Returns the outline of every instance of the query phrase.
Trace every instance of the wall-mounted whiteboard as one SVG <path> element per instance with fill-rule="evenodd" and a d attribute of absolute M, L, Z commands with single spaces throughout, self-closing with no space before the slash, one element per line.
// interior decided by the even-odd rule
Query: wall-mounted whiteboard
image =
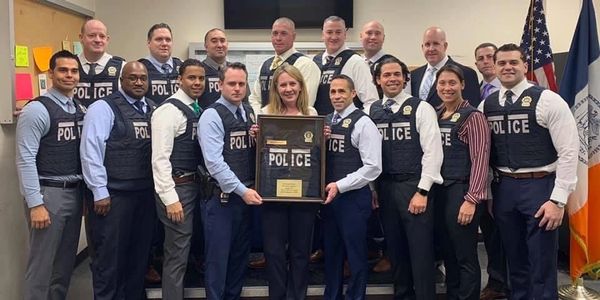
<path fill-rule="evenodd" d="M 52 5 L 86 16 L 90 17 L 94 17 L 95 13 L 95 0 L 39 0 L 40 2 Z"/>

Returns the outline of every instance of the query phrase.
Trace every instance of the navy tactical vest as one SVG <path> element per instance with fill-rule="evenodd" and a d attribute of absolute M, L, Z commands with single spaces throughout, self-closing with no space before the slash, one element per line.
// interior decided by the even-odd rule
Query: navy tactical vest
<path fill-rule="evenodd" d="M 507 167 L 514 170 L 521 168 L 527 168 L 544 166 L 557 161 L 557 152 L 553 145 L 549 129 L 540 126 L 537 122 L 535 113 L 543 88 L 536 86 L 532 86 L 524 91 L 521 95 L 512 105 L 506 103 L 503 108 L 499 103 L 499 91 L 492 93 L 484 102 L 484 111 L 491 129 L 491 148 L 490 163 L 496 167 Z"/>
<path fill-rule="evenodd" d="M 218 86 L 219 78 L 219 71 L 215 69 L 206 63 L 204 62 L 203 64 L 205 72 L 205 86 L 203 94 L 199 97 L 199 104 L 202 109 L 206 109 L 219 99 L 221 95 L 220 91 L 220 87 Z"/>
<path fill-rule="evenodd" d="M 118 91 L 118 85 L 121 69 L 124 59 L 116 56 L 113 56 L 107 63 L 107 64 L 102 72 L 91 76 L 84 72 L 80 61 L 78 59 L 79 67 L 79 73 L 80 79 L 74 92 L 74 98 L 80 101 L 85 107 L 89 107 L 95 100 L 106 97 L 111 94 Z"/>
<path fill-rule="evenodd" d="M 326 163 L 326 183 L 335 182 L 343 178 L 350 173 L 354 172 L 363 166 L 362 160 L 358 149 L 352 145 L 351 139 L 351 135 L 354 129 L 356 123 L 360 118 L 368 116 L 358 108 L 346 117 L 341 119 L 336 125 L 330 124 L 331 128 L 331 135 L 327 142 Z M 329 123 L 333 116 L 333 112 L 326 117 Z"/>
<path fill-rule="evenodd" d="M 47 134 L 41 138 L 36 160 L 37 171 L 40 176 L 59 176 L 76 175 L 81 174 L 81 167 L 79 151 L 81 131 L 84 114 L 78 101 L 74 99 L 74 104 L 76 111 L 74 114 L 68 113 L 51 99 L 42 95 L 36 99 L 44 105 L 50 117 L 50 128 Z"/>
<path fill-rule="evenodd" d="M 199 165 L 204 163 L 200 147 L 197 138 L 197 126 L 200 114 L 197 115 L 189 106 L 178 100 L 173 98 L 169 98 L 163 103 L 170 103 L 179 109 L 187 118 L 186 129 L 184 133 L 176 137 L 175 138 L 172 153 L 170 157 L 170 161 L 172 166 L 172 172 L 173 176 L 180 176 L 187 173 L 196 172 Z"/>
<path fill-rule="evenodd" d="M 409 179 L 418 179 L 421 175 L 423 151 L 420 144 L 420 136 L 416 128 L 416 111 L 422 100 L 415 97 L 410 97 L 404 101 L 399 110 L 395 113 L 383 106 L 381 100 L 374 102 L 370 108 L 370 116 L 382 135 L 382 158 L 383 166 L 382 175 L 396 175 L 405 176 Z"/>
<path fill-rule="evenodd" d="M 260 72 L 260 77 L 259 77 L 261 89 L 261 108 L 267 105 L 269 101 L 269 89 L 272 82 L 272 77 L 275 70 L 270 69 L 272 63 L 275 57 L 273 56 L 265 61 L 262 65 Z M 303 56 L 303 53 L 297 52 L 291 55 L 284 61 L 291 65 L 293 65 L 299 57 Z"/>
<path fill-rule="evenodd" d="M 132 191 L 153 188 L 151 160 L 151 129 L 150 124 L 151 114 L 157 104 L 146 98 L 147 107 L 147 111 L 144 115 L 132 106 L 119 91 L 105 98 L 103 99 L 111 108 L 114 114 L 114 123 L 108 139 L 106 142 L 106 148 L 104 162 L 108 178 L 108 187 L 117 190 Z"/>
<path fill-rule="evenodd" d="M 445 119 L 441 119 L 441 108 L 438 112 L 438 122 L 441 134 L 444 158 L 441 170 L 441 174 L 445 182 L 448 180 L 468 181 L 470 176 L 471 164 L 469 145 L 459 139 L 459 132 L 462 126 L 472 113 L 477 113 L 476 109 L 470 105 L 459 109 L 449 118 Z"/>
<path fill-rule="evenodd" d="M 146 66 L 148 73 L 149 87 L 145 97 L 152 99 L 155 103 L 160 105 L 163 101 L 167 99 L 177 91 L 179 87 L 179 83 L 177 79 L 179 74 L 179 69 L 182 63 L 178 58 L 173 57 L 173 66 L 170 73 L 166 74 L 161 73 L 161 71 L 156 68 L 152 62 L 144 58 L 137 60 Z"/>
<path fill-rule="evenodd" d="M 344 66 L 351 56 L 358 55 L 352 50 L 347 49 L 341 52 L 327 64 L 323 66 L 322 59 L 322 52 L 314 56 L 313 61 L 318 65 L 321 70 L 321 74 L 316 100 L 314 106 L 319 115 L 326 115 L 332 113 L 334 110 L 331 104 L 329 92 L 330 92 L 330 85 L 333 77 L 340 74 Z M 355 96 L 354 103 L 357 108 L 362 109 L 363 105 L 361 101 Z"/>

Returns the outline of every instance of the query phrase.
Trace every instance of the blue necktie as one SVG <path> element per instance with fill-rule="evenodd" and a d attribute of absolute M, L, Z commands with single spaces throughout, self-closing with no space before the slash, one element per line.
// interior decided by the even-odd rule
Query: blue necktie
<path fill-rule="evenodd" d="M 434 67 L 433 67 L 427 70 L 427 72 L 426 77 L 422 80 L 424 80 L 420 90 L 419 95 L 422 100 L 426 100 L 432 87 L 435 77 L 435 72 L 438 70 Z"/>
<path fill-rule="evenodd" d="M 336 113 L 333 117 L 332 119 L 332 123 L 333 125 L 337 125 L 340 121 L 341 120 L 341 116 L 340 115 Z"/>
<path fill-rule="evenodd" d="M 144 103 L 140 100 L 138 100 L 134 102 L 134 106 L 136 107 L 136 110 L 142 114 L 145 114 L 144 109 Z"/>
<path fill-rule="evenodd" d="M 483 87 L 481 96 L 481 100 L 485 100 L 491 93 L 491 92 L 494 87 L 492 84 L 488 83 L 485 83 Z"/>
<path fill-rule="evenodd" d="M 513 103 L 513 98 L 514 94 L 511 90 L 507 90 L 505 93 L 506 100 L 506 104 L 508 105 L 512 105 Z"/>
<path fill-rule="evenodd" d="M 242 115 L 241 109 L 238 107 L 235 113 L 237 119 L 243 122 L 245 122 Z"/>
<path fill-rule="evenodd" d="M 395 104 L 395 100 L 393 99 L 388 99 L 384 104 L 384 110 L 391 112 L 392 112 L 392 105 Z"/>

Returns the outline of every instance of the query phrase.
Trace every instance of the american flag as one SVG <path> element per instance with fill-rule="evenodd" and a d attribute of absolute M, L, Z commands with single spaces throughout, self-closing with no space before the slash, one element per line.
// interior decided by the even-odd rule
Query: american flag
<path fill-rule="evenodd" d="M 535 82 L 539 85 L 554 91 L 558 91 L 555 76 L 553 59 L 547 27 L 543 4 L 543 0 L 531 0 L 527 17 L 526 16 L 525 24 L 520 46 L 526 54 L 528 68 L 527 79 Z"/>

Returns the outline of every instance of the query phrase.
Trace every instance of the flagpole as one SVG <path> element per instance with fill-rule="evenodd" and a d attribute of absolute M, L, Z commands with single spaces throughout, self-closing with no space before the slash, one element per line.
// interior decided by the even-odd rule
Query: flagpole
<path fill-rule="evenodd" d="M 565 300 L 600 300 L 600 293 L 592 289 L 585 287 L 583 283 L 583 278 L 581 277 L 577 279 L 571 284 L 567 285 L 559 286 L 558 293 L 560 299 Z"/>
<path fill-rule="evenodd" d="M 527 78 L 529 81 L 533 81 L 534 77 L 534 51 L 535 51 L 533 35 L 534 37 L 534 28 L 533 24 L 534 18 L 533 14 L 534 10 L 534 1 L 536 0 L 530 0 L 529 13 L 528 23 L 529 25 L 529 36 L 531 43 L 530 52 L 531 50 L 530 56 L 529 69 L 527 73 Z"/>

